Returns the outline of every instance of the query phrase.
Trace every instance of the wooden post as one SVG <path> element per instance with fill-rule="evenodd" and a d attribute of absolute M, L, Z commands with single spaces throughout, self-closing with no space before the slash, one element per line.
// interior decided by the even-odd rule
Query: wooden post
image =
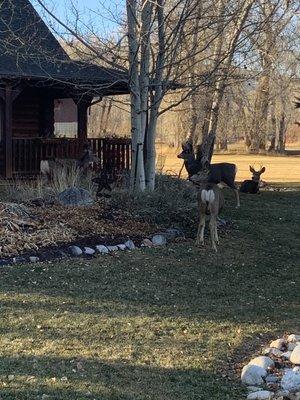
<path fill-rule="evenodd" d="M 5 107 L 4 109 L 5 113 L 4 124 L 4 139 L 5 163 L 4 174 L 5 178 L 9 178 L 9 179 L 13 177 L 13 146 L 12 123 L 12 112 L 13 102 L 20 94 L 24 87 L 23 85 L 19 85 L 14 87 L 10 84 L 6 84 L 6 86 L 1 89 L 1 96 L 4 100 Z"/>
<path fill-rule="evenodd" d="M 4 124 L 5 156 L 5 168 L 4 170 L 5 178 L 12 178 L 13 174 L 13 153 L 12 149 L 13 145 L 12 138 L 12 105 L 13 101 L 12 92 L 12 87 L 6 84 L 5 91 L 5 117 Z"/>
<path fill-rule="evenodd" d="M 87 139 L 88 116 L 87 113 L 89 108 L 91 104 L 92 99 L 90 98 L 83 98 L 78 101 L 77 100 L 77 105 L 78 125 L 78 129 L 77 134 L 78 132 L 78 138 L 81 142 L 85 142 Z"/>
<path fill-rule="evenodd" d="M 54 115 L 54 100 L 50 95 L 44 96 L 41 99 L 40 121 L 40 136 L 45 138 L 49 138 L 54 137 L 54 122 L 55 124 Z"/>

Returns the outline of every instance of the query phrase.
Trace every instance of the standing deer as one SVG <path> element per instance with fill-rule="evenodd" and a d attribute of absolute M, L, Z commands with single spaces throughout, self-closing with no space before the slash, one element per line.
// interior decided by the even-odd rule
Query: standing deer
<path fill-rule="evenodd" d="M 265 173 L 266 168 L 261 166 L 259 171 L 257 171 L 251 166 L 249 166 L 250 172 L 252 172 L 252 179 L 243 181 L 240 188 L 240 192 L 245 193 L 255 194 L 259 192 L 260 178 L 261 174 Z"/>
<path fill-rule="evenodd" d="M 189 142 L 185 142 L 182 146 L 183 151 L 176 157 L 183 159 L 185 167 L 188 173 L 189 179 L 194 175 L 197 174 L 205 169 L 208 169 L 207 183 L 213 183 L 215 184 L 224 183 L 234 191 L 238 208 L 240 205 L 239 192 L 235 184 L 235 180 L 237 169 L 236 165 L 231 163 L 224 163 L 210 164 L 210 159 L 212 155 L 213 149 L 210 149 L 210 155 L 204 156 L 202 151 L 203 145 L 199 147 L 199 151 L 197 157 L 195 157 L 192 144 Z M 206 156 L 206 160 L 203 164 L 203 160 Z"/>
<path fill-rule="evenodd" d="M 92 151 L 88 144 L 84 147 L 84 151 L 80 159 L 61 159 L 57 158 L 44 160 L 41 160 L 40 164 L 40 168 L 41 176 L 47 178 L 47 181 L 51 181 L 53 176 L 53 172 L 55 168 L 59 167 L 60 168 L 65 168 L 69 170 L 74 170 L 78 169 L 86 175 L 87 171 L 93 163 L 98 163 L 99 159 Z"/>
<path fill-rule="evenodd" d="M 85 174 L 86 172 L 89 168 L 91 166 L 95 163 L 97 163 L 99 162 L 99 158 L 93 152 L 89 144 L 87 144 L 84 146 L 84 150 L 82 155 L 79 160 L 77 160 L 76 164 L 77 168 L 81 169 Z"/>
<path fill-rule="evenodd" d="M 206 215 L 210 215 L 210 220 L 209 224 L 212 247 L 217 253 L 217 248 L 216 244 L 219 244 L 219 241 L 217 229 L 217 218 L 223 207 L 224 203 L 224 197 L 222 192 L 218 185 L 214 183 L 208 183 L 207 178 L 208 180 L 209 172 L 208 170 L 206 171 L 202 171 L 189 179 L 199 187 L 197 197 L 198 202 L 199 216 L 200 218 L 197 235 L 196 242 L 197 245 L 204 245 L 204 234 Z"/>

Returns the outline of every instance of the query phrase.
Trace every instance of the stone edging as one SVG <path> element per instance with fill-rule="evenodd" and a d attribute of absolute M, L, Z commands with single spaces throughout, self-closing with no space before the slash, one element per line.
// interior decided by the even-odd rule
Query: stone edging
<path fill-rule="evenodd" d="M 271 342 L 269 346 L 263 351 L 263 355 L 257 357 L 251 360 L 243 369 L 241 375 L 241 380 L 247 387 L 248 393 L 247 400 L 300 400 L 300 334 L 292 334 L 287 337 L 282 337 Z"/>

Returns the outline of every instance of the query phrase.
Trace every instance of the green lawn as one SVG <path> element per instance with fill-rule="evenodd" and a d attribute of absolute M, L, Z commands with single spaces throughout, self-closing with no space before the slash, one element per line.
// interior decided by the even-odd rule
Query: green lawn
<path fill-rule="evenodd" d="M 268 192 L 255 196 L 243 196 L 241 210 L 234 209 L 233 194 L 229 194 L 224 216 L 233 219 L 234 225 L 232 232 L 222 236 L 218 255 L 212 253 L 208 244 L 204 249 L 195 248 L 193 242 L 179 243 L 163 249 L 118 253 L 118 257 L 104 256 L 91 261 L 84 260 L 14 267 L 1 267 L 0 292 L 1 309 L 0 332 L 0 399 L 47 399 L 80 400 L 87 399 L 122 400 L 225 400 L 243 399 L 243 391 L 234 367 L 257 352 L 266 341 L 283 333 L 300 330 L 299 289 L 299 259 L 300 237 L 299 227 L 300 191 L 283 193 Z"/>

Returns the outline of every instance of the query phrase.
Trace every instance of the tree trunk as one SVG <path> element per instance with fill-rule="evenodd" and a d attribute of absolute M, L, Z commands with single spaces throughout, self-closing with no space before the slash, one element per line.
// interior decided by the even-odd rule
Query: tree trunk
<path fill-rule="evenodd" d="M 286 119 L 284 111 L 283 113 L 282 111 L 279 125 L 278 142 L 277 147 L 277 151 L 280 153 L 284 153 L 285 151 L 285 144 L 286 126 Z"/>
<path fill-rule="evenodd" d="M 270 147 L 269 145 L 268 152 L 274 152 L 276 147 L 277 130 L 276 121 L 275 110 L 275 106 L 274 101 L 273 101 L 270 108 L 271 112 L 271 129 L 272 133 Z"/>
<path fill-rule="evenodd" d="M 159 109 L 163 96 L 162 86 L 163 74 L 163 68 L 165 61 L 165 22 L 163 10 L 164 0 L 157 0 L 157 8 L 156 6 L 158 29 L 158 36 L 159 50 L 156 59 L 156 66 L 154 82 L 154 93 L 150 97 L 150 113 L 147 131 L 147 155 L 145 171 L 147 189 L 153 191 L 155 187 L 155 176 L 156 152 L 155 145 L 157 121 L 159 114 Z"/>
<path fill-rule="evenodd" d="M 138 52 L 139 46 L 137 36 L 137 0 L 127 0 L 126 5 L 127 11 L 128 33 L 129 60 L 130 68 L 130 86 L 131 108 L 131 121 L 132 143 L 132 162 L 130 184 L 131 191 L 139 190 L 144 191 L 146 187 L 145 182 L 144 159 L 144 139 L 145 131 L 143 128 L 141 113 L 141 96 L 139 71 Z"/>

